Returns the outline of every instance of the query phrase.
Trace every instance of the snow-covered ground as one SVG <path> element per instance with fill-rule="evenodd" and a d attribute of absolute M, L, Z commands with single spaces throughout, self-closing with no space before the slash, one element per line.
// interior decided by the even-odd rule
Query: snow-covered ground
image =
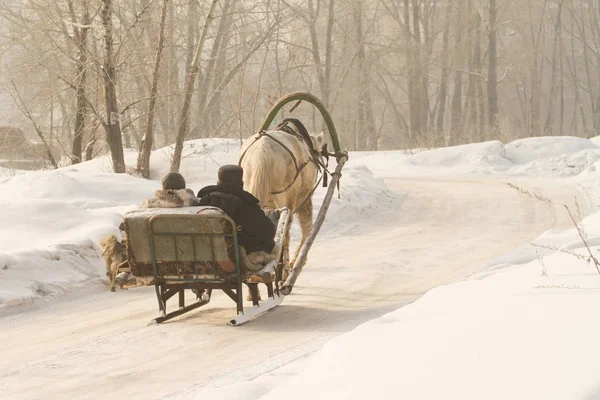
<path fill-rule="evenodd" d="M 237 374 L 238 379 L 216 379 L 193 386 L 172 388 L 172 397 L 186 399 L 239 399 L 312 398 L 333 400 L 371 397 L 380 399 L 481 398 L 600 399 L 600 380 L 593 365 L 600 352 L 596 342 L 600 334 L 600 324 L 593 319 L 600 296 L 600 276 L 593 265 L 582 259 L 588 257 L 575 228 L 566 231 L 552 230 L 530 239 L 538 246 L 525 245 L 497 258 L 489 255 L 488 262 L 469 266 L 468 271 L 480 271 L 466 281 L 432 289 L 417 301 L 332 339 L 309 357 L 289 355 L 276 365 L 270 364 L 263 373 Z M 319 239 L 347 250 L 326 259 L 324 251 L 318 252 L 323 270 L 336 274 L 326 263 L 347 261 L 353 274 L 338 278 L 361 289 L 359 263 L 374 264 L 381 255 L 380 269 L 410 276 L 411 266 L 390 251 L 397 239 L 391 233 L 397 212 L 410 213 L 416 203 L 402 207 L 403 189 L 387 187 L 398 179 L 405 185 L 432 180 L 434 184 L 419 189 L 442 188 L 473 188 L 464 199 L 465 207 L 477 205 L 477 189 L 494 190 L 496 182 L 511 182 L 529 189 L 532 181 L 545 189 L 545 195 L 558 202 L 568 202 L 574 214 L 588 215 L 582 225 L 595 257 L 600 243 L 600 214 L 593 213 L 600 205 L 598 140 L 557 137 L 525 139 L 506 144 L 496 141 L 421 152 L 411 155 L 402 152 L 352 153 L 342 176 L 341 198 L 334 200 Z M 169 149 L 160 149 L 153 153 L 152 180 L 111 174 L 109 160 L 105 158 L 58 170 L 0 176 L 0 307 L 13 313 L 26 303 L 39 302 L 81 289 L 105 291 L 103 268 L 97 245 L 100 236 L 117 232 L 122 214 L 138 206 L 144 198 L 151 196 L 169 165 Z M 236 162 L 240 145 L 234 140 L 201 140 L 187 143 L 181 170 L 193 190 L 214 182 L 219 165 Z M 514 206 L 506 203 L 506 210 L 489 210 L 489 221 L 481 220 L 480 226 L 454 226 L 455 239 L 468 236 L 475 247 L 481 244 L 462 231 L 491 230 L 496 212 L 506 217 Z M 514 190 L 514 198 L 535 218 L 547 204 L 530 199 Z M 0 373 L 0 392 L 14 393 L 18 372 Z M 453 264 L 449 258 L 437 259 L 436 250 L 442 243 L 421 243 L 436 264 Z M 578 211 L 562 187 L 577 187 Z M 382 238 L 368 239 L 365 226 L 380 227 Z M 152 385 L 146 393 L 131 391 L 132 398 L 156 398 Z M 438 230 L 437 220 L 423 220 L 422 230 Z M 464 206 L 457 204 L 441 204 L 449 214 Z M 426 234 L 413 228 L 415 244 Z M 127 164 L 134 165 L 136 153 L 127 152 Z M 316 209 L 325 190 L 319 189 L 315 201 Z M 7 326 L 18 330 L 18 319 Z M 458 269 L 448 276 L 462 276 Z M 7 339 L 17 344 L 16 334 Z M 498 236 L 498 243 L 511 239 Z M 289 329 L 279 334 L 293 336 Z M 337 307 L 344 303 L 332 298 Z M 71 374 L 68 382 L 78 382 Z M 368 241 L 370 248 L 360 248 Z"/>

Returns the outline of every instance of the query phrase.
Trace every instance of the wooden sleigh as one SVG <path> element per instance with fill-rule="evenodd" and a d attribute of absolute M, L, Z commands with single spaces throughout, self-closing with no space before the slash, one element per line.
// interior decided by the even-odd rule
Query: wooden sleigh
<path fill-rule="evenodd" d="M 160 323 L 210 303 L 214 290 L 221 290 L 237 304 L 237 315 L 228 324 L 236 327 L 279 305 L 285 297 L 280 293 L 279 284 L 283 268 L 282 255 L 282 243 L 285 230 L 290 219 L 288 208 L 276 210 L 279 214 L 276 221 L 275 256 L 262 269 L 255 271 L 245 271 L 240 255 L 235 222 L 220 210 L 212 207 L 186 207 L 171 209 L 141 209 L 125 214 L 123 227 L 127 236 L 127 255 L 130 272 L 137 278 L 152 281 L 155 286 L 160 315 L 151 322 Z M 244 307 L 242 289 L 244 285 L 248 286 L 252 301 L 252 307 Z M 167 301 L 177 295 L 178 299 L 178 308 L 167 313 Z M 267 288 L 268 298 L 264 301 L 259 300 L 258 284 L 264 284 Z M 185 305 L 185 290 L 193 291 L 197 299 L 191 304 Z"/>

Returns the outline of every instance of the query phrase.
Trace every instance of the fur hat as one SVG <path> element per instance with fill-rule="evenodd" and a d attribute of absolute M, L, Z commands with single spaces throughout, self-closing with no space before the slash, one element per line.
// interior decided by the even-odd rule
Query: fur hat
<path fill-rule="evenodd" d="M 162 186 L 163 190 L 178 190 L 186 188 L 186 183 L 184 177 L 180 174 L 176 172 L 170 172 L 162 178 Z"/>
<path fill-rule="evenodd" d="M 243 169 L 237 165 L 224 165 L 219 169 L 218 174 L 218 178 L 217 185 L 222 186 L 235 187 L 239 188 L 243 188 Z"/>

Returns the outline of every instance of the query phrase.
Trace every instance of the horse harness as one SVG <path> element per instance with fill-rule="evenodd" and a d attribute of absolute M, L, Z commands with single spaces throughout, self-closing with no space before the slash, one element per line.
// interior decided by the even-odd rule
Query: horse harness
<path fill-rule="evenodd" d="M 285 132 L 295 137 L 302 142 L 306 144 L 309 150 L 310 154 L 309 158 L 300 165 L 292 151 L 280 141 L 267 132 L 263 130 L 257 133 L 254 142 L 251 143 L 242 154 L 238 162 L 240 166 L 243 159 L 248 149 L 263 137 L 269 138 L 285 149 L 291 157 L 295 167 L 296 173 L 290 184 L 281 190 L 271 192 L 272 195 L 281 194 L 288 190 L 294 183 L 304 168 L 310 163 L 314 164 L 319 172 L 323 171 L 322 177 L 323 181 L 323 186 L 327 188 L 327 167 L 329 155 L 326 144 L 322 147 L 321 152 L 317 151 L 305 127 L 298 119 L 292 118 L 285 118 L 275 129 Z M 327 161 L 326 165 L 321 161 L 320 156 L 326 157 Z M 311 193 L 315 191 L 321 179 L 320 178 Z M 289 124 L 293 124 L 296 129 L 295 131 Z"/>

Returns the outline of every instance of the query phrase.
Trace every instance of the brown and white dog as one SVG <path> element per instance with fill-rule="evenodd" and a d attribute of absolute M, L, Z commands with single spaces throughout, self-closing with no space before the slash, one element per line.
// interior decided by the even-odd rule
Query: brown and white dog
<path fill-rule="evenodd" d="M 117 283 L 123 290 L 124 281 L 117 281 L 116 277 L 119 273 L 119 266 L 126 261 L 126 248 L 124 243 L 119 242 L 115 235 L 112 234 L 100 240 L 100 245 L 105 262 L 106 274 L 109 279 L 110 290 L 114 293 Z"/>
<path fill-rule="evenodd" d="M 125 242 L 119 242 L 115 235 L 112 234 L 100 240 L 100 245 L 105 262 L 106 274 L 109 279 L 110 291 L 115 292 L 117 284 L 123 290 L 137 287 L 151 285 L 154 279 L 150 277 L 135 277 L 129 272 L 123 272 L 119 273 L 119 268 L 126 265 L 127 261 L 126 248 Z"/>

